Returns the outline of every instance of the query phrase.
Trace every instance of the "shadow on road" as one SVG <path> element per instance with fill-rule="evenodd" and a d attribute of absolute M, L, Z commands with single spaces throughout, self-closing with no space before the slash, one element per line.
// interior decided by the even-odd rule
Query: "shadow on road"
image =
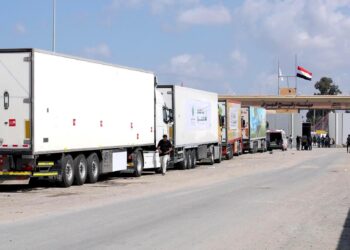
<path fill-rule="evenodd" d="M 350 208 L 346 219 L 343 226 L 343 230 L 341 235 L 339 241 L 338 245 L 337 250 L 350 250 Z"/>

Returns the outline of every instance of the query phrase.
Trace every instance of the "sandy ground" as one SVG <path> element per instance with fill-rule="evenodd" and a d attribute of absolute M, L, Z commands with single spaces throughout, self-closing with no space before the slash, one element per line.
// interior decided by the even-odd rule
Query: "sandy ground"
<path fill-rule="evenodd" d="M 279 151 L 274 151 L 271 155 L 270 153 L 246 154 L 221 163 L 213 166 L 205 165 L 201 165 L 195 169 L 182 171 L 180 170 L 169 170 L 165 177 L 151 172 L 145 173 L 141 178 L 136 178 L 125 176 L 104 176 L 101 181 L 95 184 L 87 184 L 83 186 L 73 186 L 66 189 L 57 187 L 53 184 L 43 182 L 25 187 L 9 187 L 0 186 L 0 223 L 6 223 L 32 219 L 76 211 L 123 201 L 146 197 L 162 193 L 167 193 L 179 190 L 188 190 L 209 185 L 244 176 L 260 173 L 274 169 L 278 169 L 289 168 L 315 158 L 319 154 L 324 154 L 331 151 L 344 151 L 344 149 L 319 149 L 311 152 L 290 150 L 285 152 Z M 345 172 L 350 166 L 340 166 Z"/>

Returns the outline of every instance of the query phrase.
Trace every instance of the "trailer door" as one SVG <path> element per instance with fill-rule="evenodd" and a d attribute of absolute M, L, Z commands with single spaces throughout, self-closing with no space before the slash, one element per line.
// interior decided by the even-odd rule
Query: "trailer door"
<path fill-rule="evenodd" d="M 31 101 L 31 90 L 30 86 L 31 80 L 31 52 L 0 51 L 0 153 L 17 151 L 30 150 L 31 146 L 30 140 L 31 136 L 30 119 Z"/>

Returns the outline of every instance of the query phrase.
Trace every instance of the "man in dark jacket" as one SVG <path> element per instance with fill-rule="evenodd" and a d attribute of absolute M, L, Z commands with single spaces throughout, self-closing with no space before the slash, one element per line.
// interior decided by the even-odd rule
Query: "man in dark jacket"
<path fill-rule="evenodd" d="M 159 141 L 157 148 L 157 149 L 159 152 L 160 159 L 162 171 L 162 173 L 164 176 L 167 170 L 167 167 L 170 156 L 170 152 L 173 150 L 172 145 L 170 141 L 168 140 L 167 135 L 163 135 L 163 139 Z"/>
<path fill-rule="evenodd" d="M 349 153 L 350 141 L 350 133 L 347 138 L 347 153 Z"/>

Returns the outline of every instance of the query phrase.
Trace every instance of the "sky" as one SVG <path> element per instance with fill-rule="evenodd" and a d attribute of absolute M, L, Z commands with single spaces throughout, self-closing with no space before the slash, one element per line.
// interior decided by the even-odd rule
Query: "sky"
<path fill-rule="evenodd" d="M 313 73 L 312 81 L 285 79 L 280 83 L 282 87 L 298 87 L 298 94 L 306 95 L 315 93 L 314 83 L 324 76 L 331 77 L 346 95 L 350 95 L 350 0 L 177 0 L 56 0 L 56 52 L 92 59 L 125 66 L 154 71 L 160 84 L 181 84 L 185 86 L 226 94 L 249 95 L 276 94 L 278 86 L 277 76 L 279 64 L 283 75 L 295 75 L 295 57 L 297 54 L 297 63 Z M 52 50 L 52 0 L 2 0 L 0 12 L 0 48 L 37 48 L 45 50 Z"/>

